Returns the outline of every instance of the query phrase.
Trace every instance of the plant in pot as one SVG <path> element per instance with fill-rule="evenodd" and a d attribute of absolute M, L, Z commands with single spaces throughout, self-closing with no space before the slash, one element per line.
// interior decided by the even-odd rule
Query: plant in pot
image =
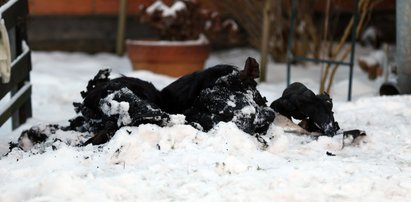
<path fill-rule="evenodd" d="M 208 57 L 210 48 L 209 39 L 217 36 L 223 31 L 228 34 L 230 39 L 236 39 L 237 27 L 234 21 L 230 20 L 223 21 L 217 13 L 201 7 L 198 1 L 194 0 L 176 0 L 173 5 L 168 6 L 161 1 L 157 1 L 148 7 L 141 7 L 138 17 L 140 22 L 146 23 L 156 30 L 158 34 L 158 38 L 150 40 L 127 40 L 126 43 L 128 55 L 133 65 L 133 68 L 137 70 L 142 69 L 149 70 L 156 73 L 164 74 L 176 77 L 203 69 L 205 61 Z"/>

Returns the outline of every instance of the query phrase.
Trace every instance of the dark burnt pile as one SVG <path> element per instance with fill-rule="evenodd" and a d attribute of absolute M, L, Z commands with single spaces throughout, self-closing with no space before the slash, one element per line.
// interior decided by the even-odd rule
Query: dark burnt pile
<path fill-rule="evenodd" d="M 264 135 L 275 118 L 275 111 L 287 117 L 303 120 L 301 126 L 307 130 L 319 132 L 326 135 L 333 136 L 339 128 L 333 117 L 331 98 L 327 94 L 316 95 L 300 83 L 294 83 L 285 90 L 282 97 L 273 102 L 270 107 L 266 106 L 267 101 L 256 88 L 257 84 L 254 80 L 259 77 L 259 66 L 255 59 L 249 57 L 245 64 L 244 69 L 240 71 L 237 67 L 229 65 L 218 65 L 202 71 L 183 76 L 160 91 L 150 83 L 136 78 L 124 77 L 109 79 L 110 70 L 100 70 L 96 76 L 88 83 L 86 91 L 81 92 L 83 100 L 81 103 L 74 103 L 75 109 L 79 116 L 71 120 L 69 126 L 64 127 L 49 125 L 54 130 L 38 130 L 34 127 L 22 133 L 27 141 L 33 139 L 33 144 L 40 142 L 37 137 L 40 133 L 42 142 L 57 130 L 72 131 L 91 134 L 91 138 L 79 145 L 95 144 L 102 144 L 110 140 L 117 130 L 125 126 L 138 126 L 142 124 L 155 124 L 163 127 L 170 124 L 170 114 L 183 114 L 186 118 L 186 123 L 206 132 L 220 122 L 233 122 L 243 131 L 260 139 Z M 24 144 L 19 141 L 15 146 L 22 148 Z M 31 138 L 30 134 L 37 136 Z"/>
<path fill-rule="evenodd" d="M 169 115 L 160 109 L 158 105 L 161 101 L 160 92 L 150 83 L 136 78 L 126 77 L 122 77 L 114 79 L 109 79 L 110 70 L 106 69 L 99 71 L 97 75 L 93 79 L 89 81 L 86 91 L 81 92 L 83 99 L 83 103 L 74 103 L 75 111 L 81 115 L 70 121 L 70 126 L 65 130 L 74 130 L 82 132 L 90 132 L 96 135 L 85 143 L 101 144 L 107 142 L 114 134 L 118 129 L 124 126 L 137 126 L 141 124 L 155 124 L 164 127 L 169 119 Z"/>
<path fill-rule="evenodd" d="M 273 121 L 275 117 L 274 111 L 266 105 L 266 100 L 259 92 L 256 88 L 257 84 L 254 79 L 259 77 L 259 66 L 255 59 L 248 57 L 243 71 L 239 71 L 237 67 L 229 65 L 218 65 L 203 71 L 184 76 L 161 91 L 163 100 L 172 100 L 177 102 L 168 102 L 164 104 L 164 109 L 172 113 L 180 113 L 185 115 L 188 123 L 202 130 L 207 131 L 211 129 L 219 122 L 227 122 L 232 121 L 242 130 L 247 133 L 257 136 L 265 134 L 269 126 Z"/>
<path fill-rule="evenodd" d="M 71 121 L 71 125 L 65 129 L 93 133 L 94 137 L 84 143 L 101 144 L 107 142 L 120 127 L 127 126 L 136 126 L 149 123 L 161 126 L 166 126 L 169 119 L 169 114 L 185 114 L 187 123 L 201 130 L 207 131 L 221 121 L 226 122 L 232 121 L 242 130 L 253 135 L 260 135 L 265 133 L 275 117 L 273 110 L 266 105 L 266 101 L 256 89 L 257 83 L 253 80 L 259 76 L 259 65 L 253 58 L 248 58 L 244 70 L 240 71 L 235 66 L 227 65 L 220 65 L 182 77 L 166 87 L 160 92 L 150 83 L 135 78 L 123 77 L 109 80 L 109 70 L 101 70 L 89 83 L 86 91 L 81 93 L 84 99 L 82 103 L 74 103 L 76 112 L 82 114 Z"/>
<path fill-rule="evenodd" d="M 302 84 L 298 82 L 296 82 L 287 87 L 284 91 L 281 97 L 273 102 L 270 106 L 274 110 L 290 119 L 292 118 L 297 119 L 302 121 L 299 124 L 300 126 L 310 132 L 319 132 L 324 134 L 328 136 L 334 136 L 339 129 L 340 129 L 338 123 L 334 119 L 333 110 L 332 112 L 333 105 L 332 100 L 327 93 L 323 93 L 316 96 L 312 91 Z"/>

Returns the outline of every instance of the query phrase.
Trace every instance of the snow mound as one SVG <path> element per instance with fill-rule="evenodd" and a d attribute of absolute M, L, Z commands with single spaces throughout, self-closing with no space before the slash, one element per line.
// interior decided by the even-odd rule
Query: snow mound
<path fill-rule="evenodd" d="M 122 127 L 109 142 L 101 146 L 76 147 L 66 143 L 67 140 L 53 142 L 51 139 L 27 152 L 15 149 L 0 160 L 0 175 L 2 179 L 0 190 L 0 201 L 68 201 L 77 199 L 107 201 L 195 200 L 200 198 L 206 201 L 225 200 L 251 200 L 264 201 L 281 200 L 302 201 L 308 197 L 320 200 L 362 200 L 383 201 L 387 199 L 402 200 L 410 198 L 411 185 L 403 180 L 411 177 L 409 170 L 409 157 L 411 139 L 406 135 L 410 129 L 408 122 L 411 112 L 407 107 L 411 102 L 411 96 L 399 96 L 388 98 L 373 98 L 363 99 L 353 103 L 336 103 L 336 115 L 342 126 L 349 127 L 361 126 L 368 134 L 366 141 L 359 145 L 342 147 L 342 137 L 321 137 L 317 140 L 306 136 L 300 136 L 285 132 L 283 128 L 272 123 L 265 137 L 269 147 L 264 147 L 256 138 L 242 131 L 232 122 L 220 123 L 206 134 L 184 123 L 184 115 L 171 117 L 173 124 L 165 127 L 149 124 L 141 125 L 137 127 Z M 57 130 L 53 139 L 71 136 L 75 146 L 78 136 Z M 396 126 L 385 120 L 394 119 Z M 374 108 L 367 107 L 372 103 Z M 41 148 L 43 152 L 35 152 Z"/>
<path fill-rule="evenodd" d="M 348 69 L 343 68 L 337 77 L 333 95 L 335 118 L 344 130 L 358 128 L 368 133 L 364 143 L 354 146 L 347 146 L 341 149 L 341 137 L 313 139 L 306 136 L 299 136 L 285 132 L 275 123 L 269 127 L 269 147 L 265 149 L 231 123 L 223 123 L 208 133 L 204 133 L 184 124 L 184 116 L 170 117 L 173 124 L 163 128 L 152 125 L 123 128 L 114 136 L 113 140 L 105 145 L 80 147 L 67 145 L 68 139 L 53 143 L 51 135 L 49 145 L 41 145 L 43 152 L 34 152 L 36 148 L 26 152 L 15 150 L 0 159 L 0 201 L 217 201 L 322 201 L 411 201 L 411 138 L 410 133 L 411 95 L 363 98 L 376 95 L 379 84 L 368 81 L 358 68 L 354 68 L 353 102 L 345 102 L 347 89 L 346 73 Z M 117 72 L 151 81 L 160 89 L 172 82 L 172 78 L 141 71 L 131 72 L 131 64 L 125 57 L 121 58 L 108 54 L 89 55 L 76 53 L 63 53 L 33 52 L 33 66 L 32 77 L 33 87 L 33 119 L 26 125 L 11 133 L 0 130 L 2 155 L 7 152 L 7 142 L 15 141 L 22 130 L 40 122 L 57 123 L 75 116 L 72 107 L 73 100 L 81 100 L 79 93 L 90 77 L 104 65 L 117 67 Z M 259 90 L 269 101 L 278 98 L 284 88 L 285 65 L 269 62 L 268 81 L 276 82 L 259 85 Z M 243 64 L 239 59 L 251 55 L 258 58 L 258 52 L 250 49 L 237 49 L 227 52 L 213 53 L 206 66 L 224 63 Z M 294 68 L 295 79 L 317 84 L 313 79 L 319 74 L 319 67 Z M 80 134 L 64 133 L 58 130 L 53 136 L 74 138 L 73 145 L 84 137 L 76 138 Z M 116 152 L 121 147 L 122 152 Z"/>

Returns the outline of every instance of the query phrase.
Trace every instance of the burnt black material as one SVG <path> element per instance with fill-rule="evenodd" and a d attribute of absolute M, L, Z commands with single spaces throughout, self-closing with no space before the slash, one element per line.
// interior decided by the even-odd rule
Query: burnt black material
<path fill-rule="evenodd" d="M 188 123 L 196 126 L 200 125 L 200 129 L 207 131 L 220 121 L 233 121 L 242 130 L 251 134 L 264 134 L 268 128 L 269 124 L 274 120 L 274 113 L 272 109 L 266 106 L 266 100 L 259 93 L 256 88 L 257 83 L 253 80 L 259 76 L 259 67 L 257 61 L 248 57 L 244 70 L 240 71 L 236 67 L 229 65 L 220 65 L 182 77 L 165 88 L 160 92 L 150 83 L 135 78 L 123 77 L 109 80 L 109 70 L 102 70 L 88 83 L 87 90 L 81 93 L 84 99 L 82 103 L 74 103 L 75 110 L 82 115 L 70 121 L 70 126 L 65 129 L 93 133 L 94 137 L 84 144 L 101 144 L 107 142 L 121 126 L 137 126 L 141 124 L 150 123 L 164 126 L 169 119 L 168 113 L 184 114 Z M 127 113 L 123 111 L 126 105 Z"/>
<path fill-rule="evenodd" d="M 178 79 L 166 87 L 161 91 L 161 95 L 164 102 L 162 107 L 166 112 L 176 114 L 183 114 L 185 110 L 191 107 L 196 98 L 199 96 L 201 91 L 205 89 L 210 88 L 214 86 L 217 79 L 229 74 L 237 68 L 230 65 L 218 65 L 202 71 L 191 73 L 193 74 L 186 75 Z"/>
<path fill-rule="evenodd" d="M 59 126 L 54 124 L 48 124 L 50 125 L 42 126 L 36 126 L 29 129 L 23 131 L 18 139 L 18 143 L 9 143 L 10 147 L 8 148 L 11 150 L 16 147 L 18 147 L 22 149 L 27 146 L 26 143 L 30 144 L 34 145 L 35 144 L 41 143 L 47 140 L 48 137 L 56 132 L 59 128 Z M 28 141 L 29 139 L 30 143 L 28 143 Z M 26 140 L 22 140 L 24 139 L 28 139 Z"/>
<path fill-rule="evenodd" d="M 215 125 L 221 121 L 226 122 L 232 121 L 243 131 L 253 135 L 258 134 L 265 134 L 269 126 L 275 118 L 274 111 L 266 105 L 266 99 L 262 97 L 256 88 L 257 83 L 253 80 L 259 76 L 259 67 L 257 62 L 253 58 L 248 58 L 244 70 L 240 71 L 234 66 L 217 66 L 206 71 L 197 73 L 196 77 L 208 79 L 214 84 L 207 83 L 209 87 L 197 91 L 196 94 L 199 94 L 187 110 L 183 112 L 186 116 L 187 121 L 194 125 L 199 124 L 203 130 L 208 131 Z M 231 71 L 229 73 L 219 77 L 208 77 L 212 71 L 215 71 L 214 75 L 220 75 L 222 69 Z"/>
<path fill-rule="evenodd" d="M 350 136 L 354 139 L 358 138 L 359 137 L 366 136 L 366 132 L 358 129 L 354 129 L 352 130 L 344 131 L 343 134 L 344 137 L 348 137 Z"/>
<path fill-rule="evenodd" d="M 91 132 L 95 134 L 93 138 L 84 143 L 101 144 L 107 142 L 114 134 L 117 130 L 123 126 L 137 126 L 141 124 L 145 124 L 150 123 L 164 126 L 169 119 L 169 115 L 161 110 L 157 105 L 161 100 L 159 91 L 150 83 L 136 78 L 124 77 L 113 79 L 109 79 L 109 70 L 100 70 L 94 79 L 90 80 L 87 87 L 87 91 L 81 92 L 84 99 L 82 103 L 73 103 L 77 112 L 82 114 L 80 116 L 70 121 L 70 126 L 66 129 Z"/>
<path fill-rule="evenodd" d="M 117 130 L 124 126 L 137 126 L 141 124 L 155 124 L 161 126 L 166 126 L 170 119 L 170 114 L 185 114 L 187 123 L 207 132 L 220 122 L 232 122 L 242 130 L 256 137 L 262 143 L 266 142 L 261 136 L 265 135 L 270 125 L 274 120 L 276 111 L 287 117 L 303 120 L 300 124 L 309 131 L 318 131 L 330 136 L 334 135 L 339 128 L 333 117 L 331 98 L 326 94 L 317 95 L 300 83 L 295 83 L 289 86 L 283 93 L 282 97 L 272 103 L 269 108 L 266 104 L 266 100 L 256 88 L 257 84 L 254 79 L 259 77 L 259 66 L 255 59 L 248 57 L 243 70 L 239 71 L 237 67 L 229 65 L 220 65 L 182 77 L 165 88 L 160 92 L 150 83 L 136 78 L 124 77 L 109 79 L 110 70 L 100 70 L 96 76 L 89 82 L 85 91 L 81 92 L 83 103 L 74 103 L 75 109 L 79 116 L 71 120 L 68 127 L 48 127 L 54 131 L 45 131 L 35 126 L 21 135 L 29 138 L 33 144 L 45 141 L 49 135 L 58 130 L 70 130 L 89 133 L 94 136 L 83 144 L 103 144 L 110 140 Z"/>
<path fill-rule="evenodd" d="M 259 65 L 254 58 L 248 57 L 243 71 L 239 72 L 237 67 L 230 65 L 217 65 L 208 69 L 183 76 L 166 87 L 161 92 L 161 97 L 164 102 L 162 108 L 169 113 L 181 114 L 191 107 L 194 102 L 203 90 L 213 88 L 218 80 L 223 77 L 235 72 L 240 75 L 230 81 L 230 88 L 234 88 L 238 89 L 242 86 L 235 86 L 241 81 L 250 85 L 255 89 L 256 83 L 254 79 L 259 77 Z"/>
<path fill-rule="evenodd" d="M 298 82 L 295 82 L 285 89 L 281 97 L 273 102 L 270 106 L 274 110 L 290 119 L 293 118 L 304 121 L 300 125 L 304 128 L 311 132 L 317 131 L 329 136 L 334 136 L 339 129 L 338 123 L 334 121 L 334 118 L 332 108 L 332 101 L 328 94 L 324 93 L 319 95 L 316 95 L 304 85 Z"/>
<path fill-rule="evenodd" d="M 114 79 L 109 79 L 108 77 L 110 73 L 108 69 L 100 70 L 94 79 L 90 80 L 87 87 L 87 91 L 80 92 L 84 99 L 82 104 L 74 104 L 77 112 L 81 112 L 85 117 L 90 118 L 98 118 L 102 116 L 100 105 L 100 100 L 106 97 L 110 94 L 125 88 L 129 89 L 132 92 L 128 94 L 133 94 L 137 97 L 141 99 L 156 105 L 161 101 L 160 93 L 151 83 L 141 80 L 137 78 L 126 77 L 122 77 Z"/>

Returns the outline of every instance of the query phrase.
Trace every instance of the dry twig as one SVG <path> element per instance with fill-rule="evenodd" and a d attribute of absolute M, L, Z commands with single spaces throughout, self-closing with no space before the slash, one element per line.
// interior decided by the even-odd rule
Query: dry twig
<path fill-rule="evenodd" d="M 335 67 L 333 69 L 330 74 L 329 72 L 331 65 L 327 64 L 326 68 L 321 80 L 320 89 L 320 93 L 325 91 L 325 84 L 328 77 L 328 83 L 327 87 L 326 92 L 330 94 L 331 89 L 336 72 L 339 66 L 338 64 L 333 66 Z M 357 27 L 356 34 L 355 32 L 355 36 L 356 40 L 358 38 L 360 34 L 366 18 L 366 16 L 370 7 L 370 0 L 360 0 L 359 5 L 359 11 L 361 14 Z M 331 59 L 333 60 L 337 59 L 337 58 L 340 53 L 343 46 L 346 42 L 349 34 L 351 31 L 353 27 L 354 17 L 352 17 L 344 32 L 343 36 L 340 40 L 339 44 L 337 46 L 331 54 Z M 345 49 L 339 60 L 342 61 L 348 56 L 351 51 L 351 47 L 350 47 L 346 49 Z"/>

